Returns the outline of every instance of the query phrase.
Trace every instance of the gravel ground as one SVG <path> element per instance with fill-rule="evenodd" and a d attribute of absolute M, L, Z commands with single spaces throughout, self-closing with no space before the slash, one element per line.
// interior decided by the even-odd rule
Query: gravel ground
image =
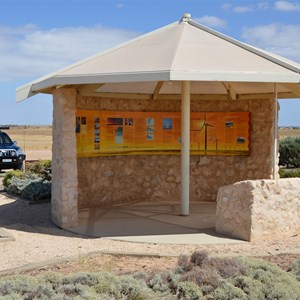
<path fill-rule="evenodd" d="M 293 253 L 300 254 L 300 236 L 269 242 L 232 244 L 224 245 L 178 245 L 156 244 L 136 243 L 116 241 L 110 240 L 106 238 L 91 238 L 67 232 L 58 228 L 51 222 L 50 215 L 50 203 L 30 205 L 26 201 L 10 197 L 3 192 L 0 192 L 0 226 L 15 238 L 15 241 L 4 242 L 0 240 L 0 251 L 1 255 L 0 266 L 0 271 L 49 260 L 73 256 L 80 256 L 91 252 L 102 251 L 112 251 L 121 253 L 137 253 L 178 255 L 183 254 L 190 254 L 196 250 L 207 250 L 212 255 L 241 255 L 262 256 L 275 255 L 281 253 Z"/>

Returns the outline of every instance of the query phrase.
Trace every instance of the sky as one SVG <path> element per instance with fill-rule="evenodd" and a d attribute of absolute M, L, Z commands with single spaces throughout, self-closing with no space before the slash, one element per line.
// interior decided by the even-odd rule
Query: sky
<path fill-rule="evenodd" d="M 31 81 L 70 64 L 140 35 L 154 30 L 179 20 L 184 13 L 190 13 L 193 20 L 241 41 L 280 55 L 300 63 L 300 0 L 282 1 L 273 1 L 263 0 L 259 1 L 179 0 L 123 0 L 118 1 L 110 0 L 37 0 L 33 1 L 21 0 L 0 0 L 0 125 L 7 124 L 30 125 L 52 125 L 52 96 L 40 94 L 19 103 L 15 102 L 15 92 L 16 88 Z M 279 126 L 300 126 L 300 99 L 280 99 Z"/>

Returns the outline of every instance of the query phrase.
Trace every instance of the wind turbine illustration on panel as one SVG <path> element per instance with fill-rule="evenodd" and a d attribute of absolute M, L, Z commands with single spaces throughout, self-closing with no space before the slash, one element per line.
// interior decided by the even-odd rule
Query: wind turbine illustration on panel
<path fill-rule="evenodd" d="M 206 128 L 210 127 L 214 127 L 214 126 L 208 123 L 207 120 L 203 120 L 203 123 L 201 127 L 199 128 L 201 129 L 194 129 L 191 131 L 197 131 L 199 132 L 198 149 L 199 151 L 200 149 L 200 138 L 202 130 L 204 129 L 205 140 L 204 143 L 204 150 L 206 155 L 207 149 L 208 133 L 208 129 Z"/>
<path fill-rule="evenodd" d="M 202 129 L 204 126 L 205 130 L 205 155 L 207 151 L 207 130 L 208 132 L 207 128 L 210 127 L 214 127 L 214 126 L 208 123 L 207 120 L 205 120 Z"/>

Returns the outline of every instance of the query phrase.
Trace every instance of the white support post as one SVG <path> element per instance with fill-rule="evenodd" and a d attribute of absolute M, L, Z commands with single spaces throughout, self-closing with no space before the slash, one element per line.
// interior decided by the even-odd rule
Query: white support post
<path fill-rule="evenodd" d="M 273 179 L 274 181 L 277 177 L 278 176 L 277 171 L 277 166 L 278 148 L 278 90 L 277 83 L 275 83 L 274 86 L 274 136 L 273 159 Z"/>
<path fill-rule="evenodd" d="M 190 81 L 182 81 L 182 86 L 181 84 L 182 89 L 181 106 L 181 215 L 185 216 L 189 215 L 189 194 L 190 160 Z"/>

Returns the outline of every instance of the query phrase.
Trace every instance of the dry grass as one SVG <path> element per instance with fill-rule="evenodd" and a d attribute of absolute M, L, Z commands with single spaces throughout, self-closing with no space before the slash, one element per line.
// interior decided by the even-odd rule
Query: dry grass
<path fill-rule="evenodd" d="M 288 137 L 294 137 L 299 136 L 300 138 L 300 129 L 290 129 L 280 128 L 279 131 L 279 139 L 282 139 Z"/>
<path fill-rule="evenodd" d="M 40 151 L 47 150 L 51 151 L 52 145 L 52 126 L 14 126 L 9 129 L 8 132 L 12 140 L 16 140 L 19 146 L 21 146 L 24 151 L 28 150 L 32 151 Z M 279 138 L 282 139 L 288 137 L 300 136 L 300 129 L 291 129 L 279 128 Z"/>
<path fill-rule="evenodd" d="M 28 150 L 37 150 L 35 151 L 44 150 L 51 150 L 52 146 L 52 130 L 51 126 L 17 126 L 15 127 L 11 127 L 7 132 L 13 141 L 17 141 L 17 143 L 25 152 Z"/>

